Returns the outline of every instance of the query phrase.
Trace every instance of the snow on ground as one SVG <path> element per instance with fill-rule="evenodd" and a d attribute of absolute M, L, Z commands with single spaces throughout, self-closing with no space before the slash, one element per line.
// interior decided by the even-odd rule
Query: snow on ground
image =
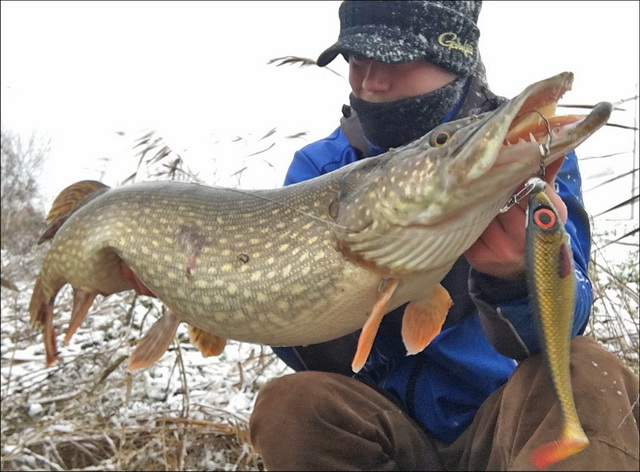
<path fill-rule="evenodd" d="M 2 359 L 2 448 L 3 468 L 29 470 L 39 469 L 98 468 L 108 470 L 128 469 L 259 470 L 261 461 L 248 442 L 248 421 L 258 389 L 270 379 L 284 375 L 290 371 L 267 347 L 230 341 L 222 355 L 206 359 L 190 344 L 185 325 L 179 328 L 177 339 L 166 354 L 152 367 L 130 373 L 126 371 L 126 361 L 135 343 L 161 314 L 161 303 L 146 297 L 134 298 L 133 292 L 96 301 L 89 315 L 68 346 L 60 346 L 60 361 L 46 369 L 42 336 L 29 325 L 27 309 L 31 286 L 25 283 L 19 293 L 2 287 L 1 355 Z M 71 303 L 70 289 L 59 294 L 58 306 L 64 315 L 55 320 L 56 332 L 60 335 L 66 329 Z"/>

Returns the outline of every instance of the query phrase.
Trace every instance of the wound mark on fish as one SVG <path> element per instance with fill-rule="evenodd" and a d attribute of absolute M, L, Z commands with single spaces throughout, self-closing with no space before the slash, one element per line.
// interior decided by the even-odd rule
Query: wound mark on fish
<path fill-rule="evenodd" d="M 198 256 L 199 256 L 201 251 L 206 245 L 206 239 L 204 236 L 193 229 L 185 226 L 181 226 L 176 233 L 176 240 L 179 246 L 180 246 L 187 251 L 188 257 L 185 272 L 186 277 L 190 279 L 192 278 L 192 272 L 195 268 Z"/>
<path fill-rule="evenodd" d="M 245 264 L 249 262 L 250 258 L 248 254 L 243 253 L 239 253 L 237 256 L 238 260 Z"/>

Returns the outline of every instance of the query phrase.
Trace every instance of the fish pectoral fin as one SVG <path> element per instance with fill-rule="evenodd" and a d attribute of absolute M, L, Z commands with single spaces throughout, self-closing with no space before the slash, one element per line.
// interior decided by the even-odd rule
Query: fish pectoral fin
<path fill-rule="evenodd" d="M 191 325 L 188 325 L 188 333 L 191 341 L 200 351 L 203 357 L 217 356 L 223 352 L 227 341 L 225 337 L 218 336 L 214 334 L 200 329 Z"/>
<path fill-rule="evenodd" d="M 352 364 L 352 368 L 353 372 L 359 372 L 366 362 L 372 347 L 380 324 L 383 317 L 386 313 L 386 309 L 389 302 L 399 284 L 399 280 L 395 279 L 385 279 L 382 283 L 379 289 L 379 297 L 375 304 L 364 325 L 358 341 L 357 349 Z"/>
<path fill-rule="evenodd" d="M 127 369 L 132 370 L 148 367 L 154 363 L 164 354 L 175 337 L 176 332 L 181 320 L 169 311 L 158 320 L 138 342 L 134 351 L 130 357 Z"/>
<path fill-rule="evenodd" d="M 81 324 L 85 318 L 98 292 L 96 291 L 87 291 L 74 288 L 73 295 L 73 307 L 68 329 L 65 337 L 63 341 L 65 345 L 68 344 L 76 330 Z"/>
<path fill-rule="evenodd" d="M 411 301 L 405 309 L 403 317 L 402 328 L 401 332 L 403 341 L 407 350 L 408 355 L 412 355 L 422 351 L 440 332 L 452 303 L 451 297 L 447 291 L 442 285 L 438 284 L 429 296 L 423 299 Z"/>

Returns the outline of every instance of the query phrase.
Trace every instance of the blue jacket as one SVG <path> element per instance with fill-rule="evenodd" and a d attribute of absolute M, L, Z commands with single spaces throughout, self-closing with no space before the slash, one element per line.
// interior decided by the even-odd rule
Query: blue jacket
<path fill-rule="evenodd" d="M 422 353 L 408 357 L 399 332 L 404 305 L 384 317 L 367 363 L 356 377 L 393 396 L 425 430 L 443 442 L 450 443 L 465 430 L 486 398 L 506 382 L 519 361 L 540 350 L 529 304 L 525 281 L 506 282 L 473 271 L 464 258 L 460 258 L 442 283 L 452 296 L 454 303 L 441 332 Z M 581 182 L 576 155 L 572 152 L 567 157 L 556 179 L 557 191 L 568 207 L 568 220 L 565 226 L 571 240 L 577 279 L 577 299 L 572 336 L 582 333 L 587 324 L 592 298 L 591 284 L 587 276 L 590 246 L 589 224 L 581 198 Z M 285 179 L 285 185 L 313 178 L 339 168 L 360 158 L 362 153 L 352 147 L 342 128 L 338 128 L 331 135 L 296 152 Z M 324 370 L 350 374 L 349 368 L 359 333 L 355 333 L 334 341 L 306 347 L 274 347 L 274 352 L 295 370 Z M 369 154 L 382 152 L 369 146 Z"/>

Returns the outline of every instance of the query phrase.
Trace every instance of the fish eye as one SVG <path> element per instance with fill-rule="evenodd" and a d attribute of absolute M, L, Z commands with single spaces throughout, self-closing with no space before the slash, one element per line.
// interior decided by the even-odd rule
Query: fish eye
<path fill-rule="evenodd" d="M 443 130 L 436 133 L 435 133 L 431 140 L 432 141 L 431 143 L 434 147 L 438 147 L 443 145 L 449 140 L 451 136 L 449 132 Z"/>

